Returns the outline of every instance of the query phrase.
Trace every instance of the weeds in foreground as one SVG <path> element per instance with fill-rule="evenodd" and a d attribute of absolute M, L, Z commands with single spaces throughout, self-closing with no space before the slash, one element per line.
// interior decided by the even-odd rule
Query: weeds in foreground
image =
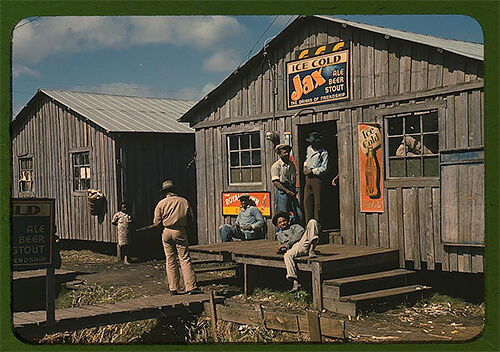
<path fill-rule="evenodd" d="M 91 286 L 78 290 L 69 290 L 63 288 L 56 301 L 56 309 L 60 309 L 85 306 L 99 304 L 113 303 L 137 297 L 138 295 L 134 293 L 132 289 L 124 288 L 115 288 L 112 286 L 107 287 L 99 286 Z"/>
<path fill-rule="evenodd" d="M 294 293 L 291 293 L 287 291 L 275 291 L 265 288 L 256 288 L 253 294 L 253 297 L 259 300 L 268 300 L 288 304 L 292 304 L 297 306 L 301 308 L 309 308 L 311 305 L 312 299 L 309 293 L 303 290 L 300 290 Z"/>

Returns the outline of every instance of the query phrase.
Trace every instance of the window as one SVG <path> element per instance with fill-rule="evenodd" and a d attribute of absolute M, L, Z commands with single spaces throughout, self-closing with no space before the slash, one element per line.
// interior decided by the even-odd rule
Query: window
<path fill-rule="evenodd" d="M 439 177 L 439 166 L 438 149 L 439 145 L 438 134 L 438 110 L 416 112 L 385 116 L 388 148 L 388 171 L 390 177 Z"/>
<path fill-rule="evenodd" d="M 89 151 L 83 152 L 72 153 L 72 158 L 73 180 L 73 191 L 85 191 L 90 188 L 90 181 L 91 177 Z"/>
<path fill-rule="evenodd" d="M 229 180 L 230 184 L 247 183 L 260 183 L 262 179 L 261 170 L 261 153 L 260 132 L 253 132 L 249 133 L 228 136 L 229 164 Z"/>
<path fill-rule="evenodd" d="M 19 193 L 32 192 L 33 190 L 33 158 L 31 157 L 19 158 Z"/>

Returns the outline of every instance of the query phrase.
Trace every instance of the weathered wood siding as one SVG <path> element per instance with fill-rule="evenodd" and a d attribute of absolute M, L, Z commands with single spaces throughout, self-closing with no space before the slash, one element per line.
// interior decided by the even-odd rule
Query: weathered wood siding
<path fill-rule="evenodd" d="M 443 245 L 442 218 L 457 205 L 443 203 L 443 189 L 456 181 L 449 177 L 429 179 L 384 180 L 385 213 L 379 214 L 361 213 L 359 199 L 358 124 L 362 122 L 376 122 L 384 125 L 383 116 L 399 109 L 425 110 L 431 107 L 439 110 L 439 148 L 450 153 L 465 149 L 480 149 L 484 147 L 483 62 L 414 43 L 318 19 L 304 19 L 299 30 L 286 29 L 284 34 L 269 45 L 268 53 L 274 72 L 270 71 L 260 55 L 253 59 L 223 84 L 217 93 L 207 99 L 205 109 L 191 119 L 196 128 L 198 195 L 198 211 L 200 229 L 199 243 L 212 243 L 218 241 L 217 228 L 224 222 L 233 222 L 234 217 L 222 218 L 221 191 L 273 190 L 268 172 L 276 157 L 269 141 L 263 140 L 263 181 L 259 188 L 230 187 L 228 182 L 225 134 L 260 130 L 262 140 L 267 131 L 276 131 L 281 135 L 290 129 L 296 142 L 300 125 L 325 121 L 337 121 L 340 183 L 341 232 L 347 244 L 400 248 L 401 265 L 409 262 L 419 270 L 424 264 L 433 271 L 438 263 L 445 271 L 482 272 L 482 248 L 473 248 L 474 254 Z M 339 41 L 350 41 L 350 65 L 351 101 L 315 106 L 315 115 L 307 114 L 291 119 L 296 110 L 286 111 L 286 85 L 284 67 L 286 62 L 295 59 L 296 50 Z M 462 179 L 466 173 L 468 181 L 459 181 L 459 185 L 477 182 L 484 177 L 481 162 L 474 161 L 474 167 L 457 174 Z M 472 209 L 484 228 L 484 192 L 475 194 L 477 198 L 474 208 L 458 208 L 460 212 Z M 456 243 L 463 237 L 483 238 L 480 232 L 459 235 L 447 230 L 445 236 L 456 238 Z M 278 94 L 273 100 L 273 86 Z M 274 238 L 270 230 L 267 238 Z"/>
<path fill-rule="evenodd" d="M 162 197 L 160 191 L 162 182 L 168 179 L 173 180 L 179 194 L 187 198 L 195 210 L 197 204 L 196 195 L 196 182 L 195 165 L 188 166 L 194 156 L 194 134 L 132 133 L 122 133 L 116 136 L 117 152 L 117 177 L 119 181 L 119 202 L 125 201 L 135 217 L 134 226 L 138 228 L 152 223 L 155 206 Z M 134 243 L 141 246 L 155 242 L 149 249 L 157 248 L 162 252 L 159 235 L 154 230 L 137 233 L 132 233 Z M 196 233 L 192 232 L 189 237 L 190 243 L 197 243 Z"/>
<path fill-rule="evenodd" d="M 114 142 L 102 129 L 88 121 L 82 119 L 50 99 L 44 98 L 36 103 L 32 115 L 23 117 L 21 121 L 14 123 L 12 133 L 13 189 L 13 197 L 20 197 L 25 196 L 55 198 L 56 202 L 56 218 L 57 234 L 63 239 L 79 240 L 103 242 L 117 242 L 115 231 L 112 227 L 111 222 L 112 211 L 117 208 L 115 156 L 115 147 Z M 89 147 L 91 168 L 91 188 L 102 190 L 107 200 L 107 212 L 102 216 L 91 216 L 88 208 L 86 192 L 74 192 L 72 185 L 72 169 L 70 152 Z M 18 157 L 24 154 L 29 154 L 33 156 L 34 164 L 34 194 L 19 194 L 18 184 L 19 176 Z"/>

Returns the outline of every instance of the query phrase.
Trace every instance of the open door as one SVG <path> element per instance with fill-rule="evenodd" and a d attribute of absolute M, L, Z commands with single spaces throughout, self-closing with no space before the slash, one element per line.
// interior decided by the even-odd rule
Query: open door
<path fill-rule="evenodd" d="M 305 158 L 306 150 L 309 144 L 306 140 L 310 132 L 315 131 L 320 132 L 323 137 L 323 147 L 328 151 L 329 157 L 329 163 L 328 172 L 323 176 L 322 191 L 321 218 L 321 225 L 324 232 L 340 231 L 340 225 L 339 191 L 338 180 L 336 188 L 331 185 L 331 181 L 338 173 L 338 154 L 337 131 L 337 125 L 335 120 L 326 122 L 303 125 L 299 126 L 299 138 L 298 142 L 299 148 L 299 161 L 297 165 L 300 177 L 300 190 L 301 200 L 303 201 L 303 194 L 305 182 L 305 178 L 302 172 L 303 165 Z"/>

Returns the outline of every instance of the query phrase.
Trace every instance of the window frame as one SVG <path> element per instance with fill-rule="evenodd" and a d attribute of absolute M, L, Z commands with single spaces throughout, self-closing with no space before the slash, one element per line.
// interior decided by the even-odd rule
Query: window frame
<path fill-rule="evenodd" d="M 407 105 L 403 105 L 380 108 L 376 109 L 376 116 L 382 120 L 384 132 L 383 133 L 385 154 L 384 158 L 385 184 L 386 188 L 399 187 L 402 185 L 406 185 L 410 182 L 415 186 L 423 185 L 428 186 L 434 186 L 439 185 L 441 174 L 441 165 L 440 154 L 443 142 L 442 137 L 446 105 L 446 101 L 436 101 L 421 103 L 414 103 Z M 437 156 L 438 172 L 437 176 L 423 176 L 419 177 L 403 176 L 390 176 L 390 156 L 388 128 L 388 116 L 420 113 L 427 111 L 435 111 L 437 114 L 437 129 L 434 134 L 438 137 L 437 153 L 430 154 Z M 423 135 L 421 130 L 420 136 Z M 421 156 L 421 161 L 424 156 Z"/>
<path fill-rule="evenodd" d="M 24 195 L 30 195 L 34 194 L 34 156 L 31 154 L 25 154 L 27 155 L 18 156 L 18 190 L 19 194 Z M 22 182 L 27 182 L 29 181 L 24 181 L 21 179 L 22 171 L 25 170 L 30 170 L 31 172 L 31 180 L 30 178 L 31 185 L 29 190 L 24 191 L 21 187 Z M 29 169 L 22 169 L 21 163 L 23 160 L 27 160 L 28 159 L 32 160 L 31 161 L 31 168 Z"/>
<path fill-rule="evenodd" d="M 91 148 L 80 148 L 78 149 L 70 150 L 69 155 L 70 153 L 70 166 L 71 188 L 71 193 L 80 195 L 82 194 L 86 194 L 87 190 L 92 188 L 92 165 Z M 89 178 L 79 178 L 78 183 L 80 185 L 81 180 L 88 179 L 88 188 L 82 189 L 75 189 L 76 180 L 74 171 L 76 167 L 88 167 Z M 75 155 L 80 154 L 84 154 L 85 152 L 88 156 L 88 164 L 81 164 L 75 165 Z"/>
<path fill-rule="evenodd" d="M 260 130 L 248 130 L 250 131 L 234 132 L 228 133 L 224 133 L 222 137 L 226 139 L 225 143 L 226 147 L 225 157 L 226 157 L 227 182 L 229 187 L 262 186 L 263 178 L 262 174 L 263 170 L 263 165 L 262 161 L 263 153 L 262 144 L 263 146 L 262 134 Z M 256 165 L 252 165 L 252 158 L 250 158 L 250 165 L 244 167 L 240 165 L 236 167 L 231 166 L 231 152 L 238 152 L 241 161 L 241 151 L 249 151 L 251 156 L 252 151 L 259 151 L 260 155 L 260 163 L 257 168 L 260 168 L 260 181 L 241 182 L 241 172 L 240 175 L 240 182 L 232 182 L 231 170 L 238 169 L 240 170 L 249 168 L 250 169 L 254 169 Z M 231 149 L 231 137 L 240 137 L 246 135 L 250 135 L 250 144 L 248 149 L 241 149 L 241 140 L 242 139 L 238 138 L 238 149 Z M 253 148 L 251 135 L 258 135 L 259 147 L 257 148 Z"/>

